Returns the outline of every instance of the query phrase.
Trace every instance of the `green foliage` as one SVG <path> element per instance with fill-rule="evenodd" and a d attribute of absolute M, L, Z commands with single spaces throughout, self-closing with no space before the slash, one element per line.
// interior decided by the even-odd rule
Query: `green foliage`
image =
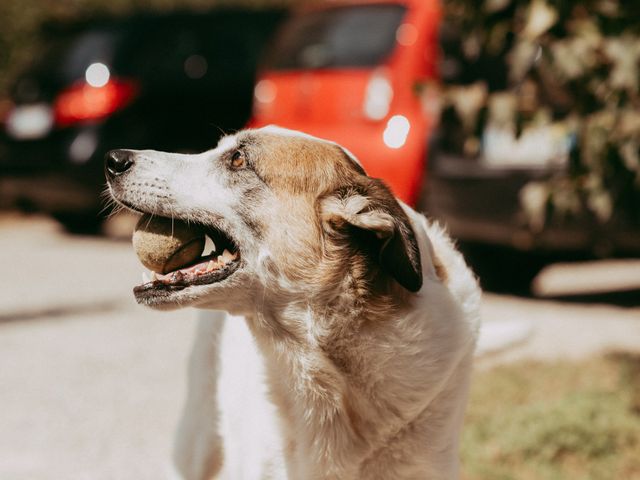
<path fill-rule="evenodd" d="M 600 222 L 619 222 L 625 224 L 640 224 L 640 9 L 640 3 L 617 0 L 486 0 L 482 3 L 471 0 L 447 0 L 448 21 L 454 31 L 464 32 L 458 59 L 469 73 L 457 89 L 450 90 L 449 99 L 459 114 L 460 125 L 467 125 L 466 137 L 460 143 L 478 147 L 485 127 L 511 132 L 517 137 L 541 127 L 576 140 L 566 159 L 568 165 L 549 180 L 531 185 L 522 195 L 523 206 L 535 231 L 554 219 L 587 215 Z M 495 65 L 500 58 L 506 66 L 505 78 L 497 78 L 487 65 Z"/>
<path fill-rule="evenodd" d="M 478 375 L 474 383 L 463 440 L 463 462 L 466 479 L 535 479 L 544 480 L 574 478 L 600 480 L 615 478 L 640 478 L 640 413 L 637 408 L 640 397 L 640 358 L 622 355 L 580 364 L 561 363 L 556 365 L 526 364 L 505 367 Z"/>

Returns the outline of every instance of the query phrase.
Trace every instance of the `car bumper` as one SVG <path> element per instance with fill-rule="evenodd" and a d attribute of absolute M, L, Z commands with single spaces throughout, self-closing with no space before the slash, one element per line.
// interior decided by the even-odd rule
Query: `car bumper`
<path fill-rule="evenodd" d="M 88 179 L 71 178 L 54 174 L 38 176 L 21 176 L 1 175 L 0 180 L 0 208 L 20 208 L 50 213 L 71 212 L 94 212 L 101 207 L 100 190 Z"/>
<path fill-rule="evenodd" d="M 544 169 L 526 170 L 485 168 L 472 161 L 440 156 L 431 165 L 427 191 L 426 210 L 430 216 L 445 223 L 453 237 L 461 241 L 492 244 L 523 250 L 594 252 L 598 254 L 609 254 L 617 251 L 636 254 L 640 253 L 640 233 L 637 229 L 623 226 L 601 225 L 587 215 L 581 217 L 548 222 L 540 231 L 533 231 L 520 204 L 520 191 L 528 182 L 546 180 L 553 172 Z"/>
<path fill-rule="evenodd" d="M 101 155 L 97 153 L 99 135 L 96 125 L 83 128 L 72 128 L 56 131 L 40 139 L 20 141 L 12 138 L 3 131 L 0 137 L 0 143 L 4 150 L 0 160 L 0 206 L 4 208 L 13 207 L 50 213 L 72 213 L 95 212 L 100 206 L 100 194 L 104 185 L 104 180 Z"/>

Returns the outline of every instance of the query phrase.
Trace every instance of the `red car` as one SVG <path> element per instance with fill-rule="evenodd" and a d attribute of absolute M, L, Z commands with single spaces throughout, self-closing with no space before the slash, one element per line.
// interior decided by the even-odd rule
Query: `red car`
<path fill-rule="evenodd" d="M 438 51 L 438 29 L 441 17 L 441 7 L 438 0 L 341 0 L 327 2 L 298 11 L 282 27 L 259 75 L 254 92 L 254 112 L 248 126 L 256 127 L 273 124 L 298 130 L 339 143 L 354 153 L 364 165 L 369 175 L 383 179 L 401 199 L 414 206 L 419 197 L 423 179 L 428 142 L 436 115 L 431 113 L 436 102 L 435 88 Z"/>

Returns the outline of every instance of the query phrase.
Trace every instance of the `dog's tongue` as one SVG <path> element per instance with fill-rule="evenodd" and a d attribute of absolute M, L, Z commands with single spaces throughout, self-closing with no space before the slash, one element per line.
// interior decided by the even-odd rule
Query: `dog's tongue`
<path fill-rule="evenodd" d="M 181 221 L 145 214 L 140 219 L 135 228 L 132 239 L 135 252 L 143 265 L 154 272 L 165 274 L 187 266 L 197 261 L 204 250 L 205 242 L 205 233 L 198 227 Z"/>

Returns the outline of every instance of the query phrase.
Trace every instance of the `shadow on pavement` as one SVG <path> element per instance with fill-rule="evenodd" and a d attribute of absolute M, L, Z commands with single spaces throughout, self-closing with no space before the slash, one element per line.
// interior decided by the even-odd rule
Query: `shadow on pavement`
<path fill-rule="evenodd" d="M 543 299 L 548 300 L 560 301 L 567 303 L 598 304 L 605 304 L 627 308 L 640 307 L 640 289 L 633 289 L 631 290 L 585 294 L 549 296 Z"/>
<path fill-rule="evenodd" d="M 104 301 L 100 302 L 84 303 L 70 305 L 48 306 L 43 308 L 16 312 L 0 313 L 0 323 L 4 323 L 22 321 L 50 319 L 73 316 L 84 314 L 91 314 L 112 312 L 123 309 L 124 307 L 121 301 Z"/>

